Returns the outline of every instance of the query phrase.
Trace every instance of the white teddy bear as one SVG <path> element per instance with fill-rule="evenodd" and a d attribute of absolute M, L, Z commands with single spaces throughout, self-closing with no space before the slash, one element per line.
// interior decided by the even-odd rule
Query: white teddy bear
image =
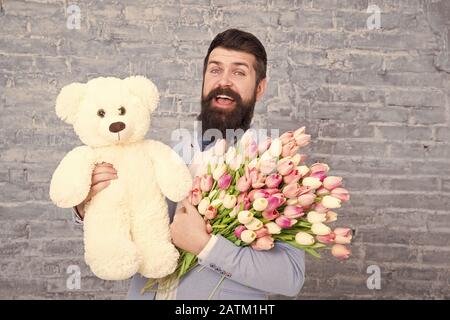
<path fill-rule="evenodd" d="M 93 79 L 86 83 L 75 83 L 65 86 L 56 99 L 56 113 L 64 121 L 73 125 L 75 131 L 85 146 L 76 147 L 65 156 L 53 174 L 50 187 L 50 198 L 59 207 L 70 208 L 82 202 L 87 196 L 91 186 L 91 175 L 96 164 L 104 162 L 111 163 L 117 171 L 118 178 L 111 181 L 109 186 L 94 197 L 85 205 L 84 232 L 85 259 L 94 274 L 100 278 L 107 280 L 121 280 L 129 278 L 138 272 L 148 278 L 162 278 L 175 270 L 179 254 L 171 242 L 168 211 L 164 195 L 176 203 L 187 196 L 192 184 L 192 179 L 188 168 L 177 154 L 169 146 L 157 141 L 143 139 L 150 126 L 150 116 L 160 100 L 156 86 L 146 78 L 138 75 L 124 79 L 109 77 L 101 77 Z"/>

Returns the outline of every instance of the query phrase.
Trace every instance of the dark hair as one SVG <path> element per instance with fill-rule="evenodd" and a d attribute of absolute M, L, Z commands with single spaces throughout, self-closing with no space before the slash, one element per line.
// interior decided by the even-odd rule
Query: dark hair
<path fill-rule="evenodd" d="M 236 29 L 229 29 L 221 33 L 217 34 L 209 46 L 207 54 L 204 60 L 204 67 L 203 74 L 205 74 L 209 57 L 211 52 L 218 47 L 249 53 L 255 56 L 256 63 L 254 66 L 256 73 L 256 83 L 258 84 L 262 79 L 266 78 L 267 60 L 267 55 L 264 47 L 260 41 L 252 34 L 247 32 Z"/>

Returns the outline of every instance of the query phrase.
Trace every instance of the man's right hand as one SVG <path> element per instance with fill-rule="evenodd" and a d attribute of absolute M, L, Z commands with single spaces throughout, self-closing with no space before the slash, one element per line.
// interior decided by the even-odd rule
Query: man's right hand
<path fill-rule="evenodd" d="M 92 173 L 91 180 L 91 187 L 87 197 L 83 202 L 76 206 L 78 212 L 82 219 L 84 219 L 85 212 L 84 210 L 85 204 L 89 201 L 98 193 L 104 189 L 110 184 L 110 180 L 117 179 L 117 172 L 112 164 L 106 163 L 96 164 L 96 165 Z"/>

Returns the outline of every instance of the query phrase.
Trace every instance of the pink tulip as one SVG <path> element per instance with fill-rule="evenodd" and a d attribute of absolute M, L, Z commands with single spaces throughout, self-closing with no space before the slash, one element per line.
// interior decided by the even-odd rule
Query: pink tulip
<path fill-rule="evenodd" d="M 260 198 L 268 198 L 270 195 L 266 190 L 262 189 L 254 189 L 248 194 L 248 198 L 252 203 L 255 199 Z"/>
<path fill-rule="evenodd" d="M 303 147 L 309 144 L 311 140 L 311 136 L 306 134 L 299 134 L 294 137 L 297 146 L 302 147 Z"/>
<path fill-rule="evenodd" d="M 252 243 L 251 246 L 254 250 L 269 250 L 273 248 L 274 246 L 274 242 L 273 238 L 269 235 L 266 235 L 266 236 L 259 238 L 257 238 L 255 242 Z"/>
<path fill-rule="evenodd" d="M 339 259 L 346 259 L 350 257 L 351 252 L 348 248 L 341 244 L 334 244 L 331 251 L 333 256 Z"/>
<path fill-rule="evenodd" d="M 212 233 L 213 229 L 210 223 L 208 222 L 206 225 L 206 229 L 207 233 Z"/>
<path fill-rule="evenodd" d="M 251 179 L 250 179 L 245 176 L 243 176 L 239 178 L 236 183 L 236 189 L 241 192 L 246 192 L 251 186 Z"/>
<path fill-rule="evenodd" d="M 319 203 L 315 203 L 314 208 L 315 211 L 319 213 L 327 213 L 329 209 L 329 208 L 324 207 L 322 203 L 318 202 Z"/>
<path fill-rule="evenodd" d="M 192 205 L 197 206 L 200 202 L 202 199 L 202 193 L 200 189 L 196 188 L 194 189 L 192 189 L 189 194 L 189 201 Z"/>
<path fill-rule="evenodd" d="M 334 240 L 336 236 L 332 231 L 331 233 L 330 233 L 326 235 L 320 236 L 316 236 L 316 239 L 320 242 L 325 244 L 329 244 L 334 243 Z"/>
<path fill-rule="evenodd" d="M 232 179 L 231 175 L 227 173 L 224 174 L 224 175 L 219 178 L 218 183 L 218 187 L 223 190 L 226 190 L 230 186 Z"/>
<path fill-rule="evenodd" d="M 350 197 L 348 190 L 347 190 L 343 188 L 336 188 L 332 190 L 331 191 L 331 195 L 336 198 L 340 199 L 342 201 L 347 201 L 351 198 Z"/>
<path fill-rule="evenodd" d="M 315 200 L 316 196 L 313 194 L 307 193 L 309 194 L 304 194 L 299 196 L 298 199 L 298 204 L 302 206 L 303 207 L 307 207 L 313 204 Z"/>
<path fill-rule="evenodd" d="M 291 141 L 284 145 L 283 144 L 281 156 L 284 157 L 290 157 L 294 156 L 297 152 L 299 148 L 294 141 Z"/>
<path fill-rule="evenodd" d="M 314 163 L 310 168 L 311 175 L 312 173 L 321 172 L 325 172 L 325 173 L 329 171 L 329 166 L 327 164 L 321 163 Z"/>
<path fill-rule="evenodd" d="M 280 161 L 279 161 L 277 166 L 277 170 L 282 176 L 288 175 L 292 172 L 294 168 L 294 164 L 292 161 L 288 160 L 282 160 Z"/>
<path fill-rule="evenodd" d="M 244 152 L 244 156 L 248 157 L 249 159 L 253 159 L 257 156 L 258 152 L 258 146 L 255 141 L 253 141 L 245 148 Z"/>
<path fill-rule="evenodd" d="M 281 175 L 275 173 L 270 175 L 266 178 L 265 183 L 268 188 L 277 188 L 280 183 L 281 183 L 283 179 Z"/>
<path fill-rule="evenodd" d="M 325 172 L 324 172 L 318 171 L 320 172 L 315 172 L 310 174 L 310 177 L 317 178 L 321 181 L 323 181 L 327 176 Z"/>
<path fill-rule="evenodd" d="M 263 211 L 262 214 L 263 218 L 267 219 L 268 220 L 274 220 L 280 216 L 280 214 L 277 210 L 274 210 L 270 211 Z"/>
<path fill-rule="evenodd" d="M 283 177 L 283 179 L 286 184 L 296 183 L 300 180 L 301 176 L 300 172 L 296 169 L 294 169 L 290 174 Z"/>
<path fill-rule="evenodd" d="M 286 198 L 284 194 L 282 193 L 276 193 L 271 196 L 278 198 L 279 202 L 279 203 L 278 207 L 279 206 L 283 205 L 286 201 Z"/>
<path fill-rule="evenodd" d="M 256 189 L 261 188 L 264 186 L 265 178 L 263 174 L 259 172 L 255 169 L 252 169 L 250 172 L 250 176 L 252 184 L 252 188 Z"/>
<path fill-rule="evenodd" d="M 282 215 L 281 216 L 275 219 L 275 223 L 280 227 L 283 229 L 290 228 L 296 223 L 297 223 L 297 221 L 296 219 L 292 219 Z"/>
<path fill-rule="evenodd" d="M 316 190 L 316 195 L 319 196 L 323 196 L 328 195 L 330 194 L 329 190 L 325 189 L 327 188 L 321 187 L 320 188 Z"/>
<path fill-rule="evenodd" d="M 266 199 L 268 200 L 268 205 L 265 211 L 272 211 L 276 209 L 280 206 L 282 201 L 281 200 L 279 197 L 270 196 Z"/>
<path fill-rule="evenodd" d="M 335 243 L 340 244 L 348 244 L 351 242 L 352 238 L 352 230 L 349 228 L 337 228 L 333 231 L 336 236 L 335 241 Z"/>
<path fill-rule="evenodd" d="M 297 183 L 287 184 L 282 190 L 282 192 L 286 197 L 287 198 L 293 198 L 298 197 L 301 191 L 300 185 Z"/>
<path fill-rule="evenodd" d="M 279 138 L 283 146 L 284 145 L 285 145 L 291 141 L 294 140 L 294 132 L 292 131 L 288 131 L 284 133 L 279 137 Z"/>
<path fill-rule="evenodd" d="M 211 190 L 213 183 L 213 179 L 211 175 L 206 174 L 202 176 L 200 182 L 200 188 L 203 192 L 207 192 Z"/>
<path fill-rule="evenodd" d="M 323 181 L 323 185 L 326 189 L 331 190 L 341 186 L 342 182 L 342 177 L 332 176 L 327 176 Z"/>
<path fill-rule="evenodd" d="M 196 176 L 193 180 L 192 187 L 192 189 L 200 189 L 201 178 L 200 176 Z"/>
<path fill-rule="evenodd" d="M 247 229 L 244 225 L 239 225 L 239 226 L 235 228 L 234 233 L 234 235 L 238 238 L 240 238 L 241 234 L 244 230 L 248 230 Z"/>
<path fill-rule="evenodd" d="M 277 166 L 277 163 L 275 159 L 263 159 L 265 160 L 260 160 L 260 164 L 259 169 L 262 174 L 268 175 L 272 173 L 276 170 Z"/>
<path fill-rule="evenodd" d="M 263 227 L 255 231 L 257 239 L 258 238 L 260 238 L 268 235 L 271 233 L 269 233 L 267 228 L 265 227 Z"/>
<path fill-rule="evenodd" d="M 258 147 L 258 151 L 261 156 L 265 151 L 267 151 L 269 148 L 271 143 L 271 139 L 270 137 L 266 139 L 259 143 Z"/>
<path fill-rule="evenodd" d="M 206 209 L 204 217 L 210 220 L 214 219 L 217 215 L 217 209 L 213 206 L 211 205 Z"/>
<path fill-rule="evenodd" d="M 284 210 L 283 215 L 291 219 L 295 219 L 300 217 L 304 215 L 303 209 L 299 206 L 290 205 L 286 206 Z"/>

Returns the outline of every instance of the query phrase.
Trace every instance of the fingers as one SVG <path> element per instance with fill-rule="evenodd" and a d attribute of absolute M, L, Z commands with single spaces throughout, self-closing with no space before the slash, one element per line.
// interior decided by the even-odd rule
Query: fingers
<path fill-rule="evenodd" d="M 91 185 L 94 186 L 99 183 L 102 182 L 109 181 L 115 179 L 117 179 L 117 174 L 109 173 L 99 173 L 92 176 Z"/>
<path fill-rule="evenodd" d="M 103 190 L 110 185 L 110 181 L 102 181 L 104 182 L 100 182 L 95 185 L 92 186 L 90 192 L 90 193 L 87 200 L 89 200 L 95 196 L 95 195 Z"/>

